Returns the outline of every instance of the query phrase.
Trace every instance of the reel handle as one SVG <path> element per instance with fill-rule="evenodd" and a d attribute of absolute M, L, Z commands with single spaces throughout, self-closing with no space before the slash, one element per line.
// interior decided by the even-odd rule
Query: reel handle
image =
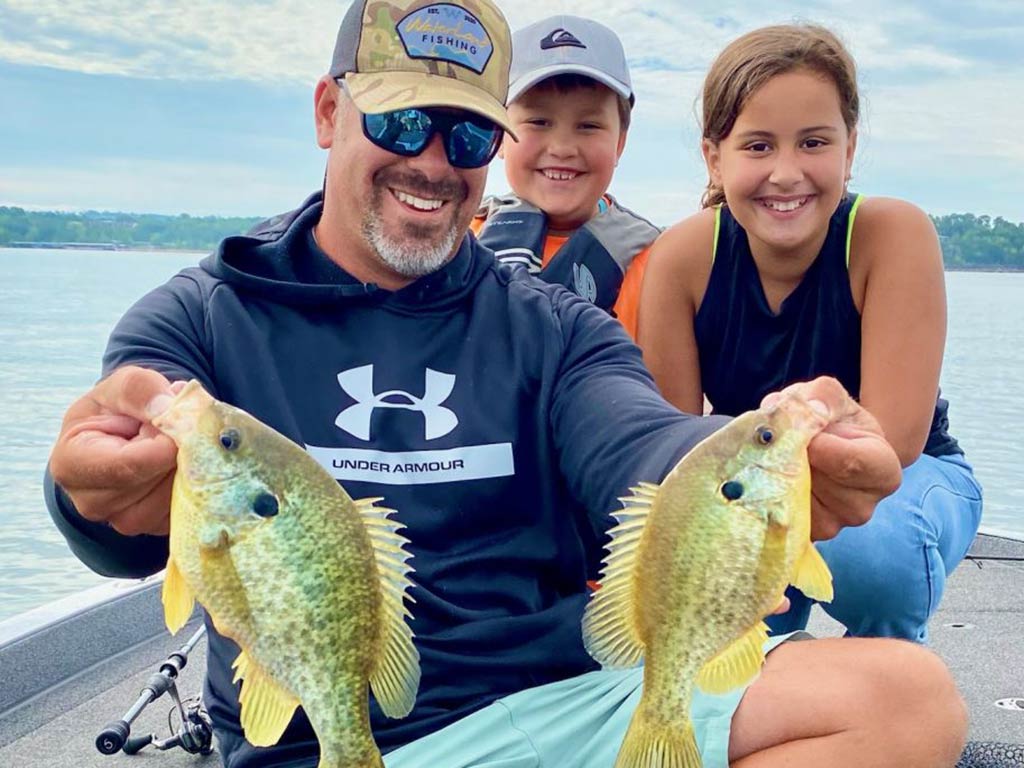
<path fill-rule="evenodd" d="M 120 720 L 107 725 L 96 738 L 95 745 L 99 752 L 106 755 L 112 755 L 117 753 L 125 744 L 129 737 L 130 729 L 128 723 L 123 720 Z"/>

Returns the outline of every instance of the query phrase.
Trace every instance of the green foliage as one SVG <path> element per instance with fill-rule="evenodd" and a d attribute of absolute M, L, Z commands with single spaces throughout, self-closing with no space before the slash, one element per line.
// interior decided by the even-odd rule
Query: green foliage
<path fill-rule="evenodd" d="M 81 213 L 47 212 L 26 211 L 15 207 L 0 207 L 0 246 L 16 243 L 78 243 L 105 244 L 125 248 L 181 249 L 205 251 L 212 250 L 223 237 L 243 233 L 260 221 L 260 217 L 195 217 L 184 214 L 173 216 L 153 214 L 131 214 L 88 211 Z"/>
<path fill-rule="evenodd" d="M 99 243 L 128 248 L 167 248 L 209 251 L 225 236 L 243 233 L 259 221 L 260 217 L 194 217 L 184 213 L 178 216 L 97 212 L 72 213 L 27 211 L 14 207 L 0 207 L 0 246 L 15 243 Z M 958 213 L 931 217 L 939 234 L 946 267 L 952 269 L 981 269 L 1024 270 L 1024 224 L 1010 222 L 1000 217 Z"/>
<path fill-rule="evenodd" d="M 958 213 L 943 216 L 931 217 L 939 234 L 945 266 L 950 269 L 1024 270 L 1024 224 L 1010 222 L 999 216 L 994 219 L 986 215 L 962 214 Z"/>

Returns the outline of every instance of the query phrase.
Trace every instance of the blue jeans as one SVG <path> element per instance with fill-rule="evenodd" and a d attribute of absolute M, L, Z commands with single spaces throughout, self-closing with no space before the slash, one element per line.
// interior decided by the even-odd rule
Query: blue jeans
<path fill-rule="evenodd" d="M 982 506 L 982 492 L 967 461 L 960 455 L 933 457 L 924 455 L 904 470 L 900 488 L 880 503 L 870 521 L 861 527 L 843 529 L 836 538 L 816 544 L 833 575 L 835 596 L 831 604 L 820 604 L 827 613 L 846 627 L 848 635 L 894 637 L 925 643 L 928 621 L 940 603 L 946 579 L 967 553 L 978 529 Z M 805 628 L 813 601 L 792 587 L 786 592 L 792 604 L 789 612 L 766 620 L 774 634 Z"/>

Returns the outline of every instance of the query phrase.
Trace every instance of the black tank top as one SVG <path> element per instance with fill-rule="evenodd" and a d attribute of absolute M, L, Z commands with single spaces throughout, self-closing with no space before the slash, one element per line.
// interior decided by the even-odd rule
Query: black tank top
<path fill-rule="evenodd" d="M 769 307 L 745 232 L 724 205 L 717 212 L 714 260 L 705 296 L 695 318 L 695 335 L 698 347 L 703 390 L 716 413 L 735 415 L 758 407 L 762 397 L 791 383 L 826 375 L 835 376 L 854 397 L 860 396 L 861 319 L 853 299 L 848 272 L 849 238 L 860 196 L 845 197 L 831 218 L 823 247 L 796 288 L 783 301 L 777 314 Z M 948 432 L 947 401 L 938 398 L 924 454 L 936 456 L 963 452 Z"/>

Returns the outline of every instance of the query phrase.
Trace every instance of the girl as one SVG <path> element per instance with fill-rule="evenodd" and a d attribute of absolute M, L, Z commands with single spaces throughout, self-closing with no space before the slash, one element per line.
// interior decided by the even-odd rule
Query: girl
<path fill-rule="evenodd" d="M 701 212 L 666 231 L 652 248 L 639 311 L 639 341 L 650 369 L 666 397 L 682 410 L 700 414 L 706 396 L 715 412 L 734 415 L 757 407 L 763 396 L 790 383 L 823 375 L 835 376 L 878 419 L 905 467 L 901 489 L 879 504 L 871 521 L 818 545 L 834 576 L 835 600 L 823 608 L 856 636 L 893 636 L 924 642 L 928 619 L 938 606 L 947 576 L 965 555 L 980 522 L 981 492 L 961 449 L 947 431 L 947 403 L 938 397 L 946 318 L 943 266 L 937 235 L 929 218 L 914 205 L 890 198 L 866 198 L 846 191 L 856 146 L 859 102 L 854 61 L 832 32 L 815 25 L 760 28 L 735 40 L 714 61 L 703 86 L 703 153 L 710 177 Z M 776 633 L 805 627 L 812 603 L 791 588 L 791 611 L 769 621 Z"/>

